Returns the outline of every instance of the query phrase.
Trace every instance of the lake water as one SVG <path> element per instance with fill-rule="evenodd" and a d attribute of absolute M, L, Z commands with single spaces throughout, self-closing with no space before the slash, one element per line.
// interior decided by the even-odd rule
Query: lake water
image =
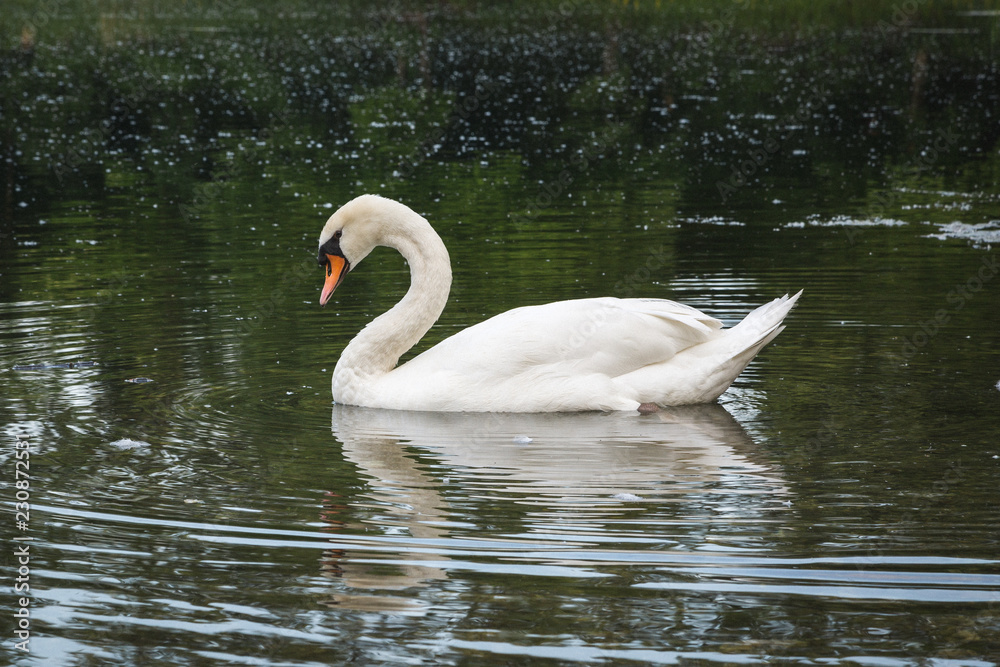
<path fill-rule="evenodd" d="M 27 664 L 434 664 L 770 664 L 978 666 L 1000 664 L 1000 173 L 989 91 L 942 116 L 933 104 L 888 137 L 829 124 L 853 97 L 771 110 L 767 97 L 740 111 L 679 92 L 674 118 L 642 137 L 623 122 L 565 110 L 564 124 L 511 111 L 518 138 L 455 115 L 447 133 L 482 130 L 442 153 L 400 100 L 420 100 L 420 113 L 438 113 L 423 92 L 379 89 L 345 102 L 352 134 L 305 116 L 272 122 L 266 137 L 253 128 L 219 130 L 211 141 L 149 142 L 139 149 L 109 149 L 60 175 L 30 163 L 8 168 L 0 252 L 0 399 L 5 519 L 5 586 L 15 586 L 16 549 L 30 545 L 30 653 L 15 648 L 17 596 L 5 598 L 2 659 Z M 429 218 L 449 247 L 456 276 L 449 307 L 418 350 L 493 314 L 521 305 L 597 295 L 667 297 L 698 307 L 731 325 L 763 301 L 805 289 L 784 330 L 716 404 L 638 414 L 497 415 L 408 413 L 332 405 L 329 379 L 341 349 L 366 322 L 392 305 L 409 284 L 407 266 L 392 251 L 377 249 L 321 309 L 315 247 L 322 221 L 342 202 L 365 191 L 398 198 Z M 30 452 L 30 516 L 23 528 L 14 522 L 18 451 Z"/>

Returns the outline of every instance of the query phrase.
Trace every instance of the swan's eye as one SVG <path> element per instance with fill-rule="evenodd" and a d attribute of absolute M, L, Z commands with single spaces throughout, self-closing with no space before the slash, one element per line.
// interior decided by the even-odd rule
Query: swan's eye
<path fill-rule="evenodd" d="M 339 241 L 343 235 L 342 230 L 336 230 L 332 236 L 324 243 L 320 246 L 318 256 L 318 264 L 322 267 L 326 267 L 330 264 L 329 256 L 333 255 L 343 257 L 342 252 L 339 246 Z"/>

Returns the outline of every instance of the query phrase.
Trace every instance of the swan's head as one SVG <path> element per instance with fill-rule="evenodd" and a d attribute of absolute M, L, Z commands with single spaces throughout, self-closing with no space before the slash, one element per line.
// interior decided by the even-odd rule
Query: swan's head
<path fill-rule="evenodd" d="M 349 271 L 360 263 L 377 245 L 394 245 L 394 238 L 406 221 L 415 217 L 426 224 L 423 219 L 403 204 L 375 195 L 362 195 L 342 205 L 326 222 L 319 239 L 318 264 L 326 270 L 326 280 L 320 296 L 320 304 L 325 305 L 337 287 Z"/>

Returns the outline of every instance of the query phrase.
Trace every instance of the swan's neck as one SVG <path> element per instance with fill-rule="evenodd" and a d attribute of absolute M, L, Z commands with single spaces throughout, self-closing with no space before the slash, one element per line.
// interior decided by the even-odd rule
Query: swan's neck
<path fill-rule="evenodd" d="M 409 215 L 402 221 L 397 220 L 386 233 L 379 244 L 394 248 L 402 254 L 410 267 L 411 283 L 406 295 L 391 309 L 370 322 L 345 348 L 334 370 L 333 381 L 334 396 L 363 391 L 364 387 L 392 370 L 401 356 L 418 342 L 439 317 L 445 306 L 449 295 L 452 278 L 449 255 L 443 242 L 427 221 L 415 213 Z"/>

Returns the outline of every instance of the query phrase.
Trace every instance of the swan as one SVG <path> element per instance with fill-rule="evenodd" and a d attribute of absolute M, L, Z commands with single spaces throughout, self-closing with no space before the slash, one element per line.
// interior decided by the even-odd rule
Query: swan
<path fill-rule="evenodd" d="M 398 359 L 422 338 L 442 313 L 449 295 L 452 278 L 448 249 L 428 221 L 400 202 L 367 193 L 351 200 L 332 214 L 320 233 L 318 261 L 327 273 L 319 301 L 324 306 L 345 277 L 378 245 L 397 249 L 410 266 L 411 284 L 402 300 L 366 325 L 343 350 L 332 375 L 332 392 L 335 403 L 365 407 L 424 411 L 483 412 L 654 411 L 660 407 L 712 402 L 722 394 L 756 354 L 784 328 L 781 323 L 802 292 L 777 299 L 754 310 L 740 323 L 726 330 L 718 320 L 691 307 L 663 299 L 601 297 L 569 300 L 512 309 L 457 333 L 398 367 Z"/>

